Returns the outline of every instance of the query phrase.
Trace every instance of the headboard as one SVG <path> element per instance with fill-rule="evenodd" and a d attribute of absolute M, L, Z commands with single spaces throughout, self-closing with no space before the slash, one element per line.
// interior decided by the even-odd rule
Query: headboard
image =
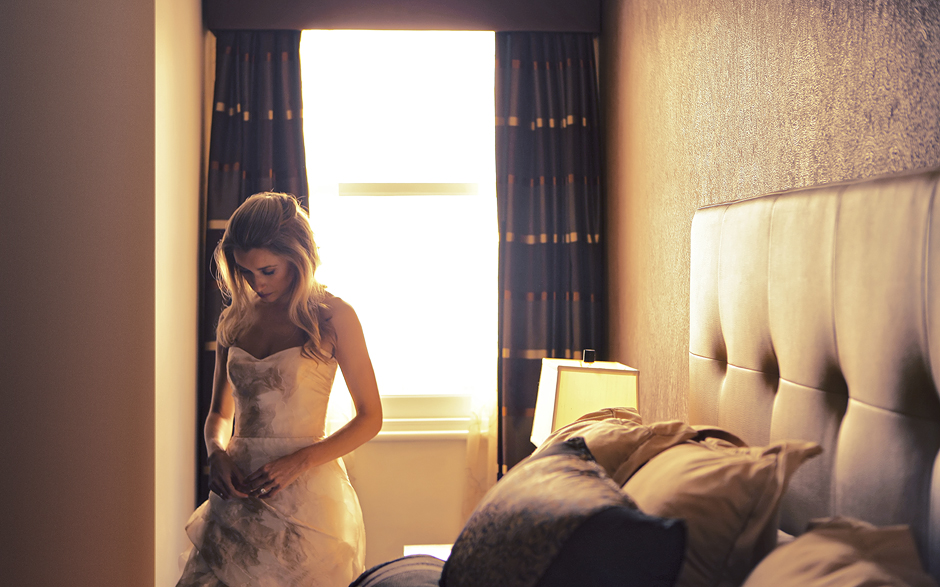
<path fill-rule="evenodd" d="M 935 205 L 940 168 L 849 183 L 795 190 L 698 209 L 693 219 L 691 241 L 690 342 L 690 421 L 694 424 L 713 424 L 731 430 L 754 446 L 785 438 L 814 440 L 824 447 L 823 454 L 807 462 L 794 476 L 781 510 L 781 529 L 799 535 L 810 518 L 844 514 L 880 525 L 904 523 L 912 527 L 924 564 L 940 580 L 940 403 L 937 381 L 940 376 L 940 202 Z"/>

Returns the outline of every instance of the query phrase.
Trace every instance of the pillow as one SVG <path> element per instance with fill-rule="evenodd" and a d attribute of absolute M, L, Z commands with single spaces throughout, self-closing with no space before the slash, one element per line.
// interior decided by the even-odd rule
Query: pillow
<path fill-rule="evenodd" d="M 537 455 L 554 445 L 574 437 L 583 437 L 596 462 L 601 466 L 617 485 L 622 486 L 631 475 L 652 457 L 670 447 L 695 437 L 698 432 L 693 428 L 680 421 L 661 422 L 644 426 L 639 415 L 633 408 L 608 408 L 581 416 L 577 421 L 560 428 L 551 434 L 533 454 Z"/>
<path fill-rule="evenodd" d="M 783 545 L 787 544 L 791 542 L 796 538 L 792 535 L 778 528 L 777 533 L 776 543 L 776 547 L 778 548 Z"/>
<path fill-rule="evenodd" d="M 610 587 L 616 585 L 655 587 L 673 587 L 676 582 L 684 555 L 685 535 L 682 521 L 671 521 L 680 532 L 663 533 L 659 518 L 652 518 L 635 509 L 614 507 L 602 511 L 588 518 L 574 531 L 535 587 Z"/>
<path fill-rule="evenodd" d="M 669 448 L 646 463 L 622 488 L 637 504 L 641 510 L 652 515 L 686 520 L 688 532 L 686 557 L 677 584 L 684 587 L 740 585 L 751 570 L 775 545 L 779 503 L 790 478 L 800 464 L 822 451 L 816 443 L 801 441 L 781 441 L 762 448 L 738 447 L 718 438 L 708 438 L 702 442 L 688 442 Z"/>
<path fill-rule="evenodd" d="M 665 520 L 643 514 L 595 462 L 583 439 L 578 437 L 553 445 L 521 462 L 488 491 L 459 535 L 445 564 L 440 583 L 441 587 L 478 587 L 485 584 L 506 587 L 550 587 L 560 584 L 571 585 L 572 575 L 580 587 L 609 586 L 611 576 L 618 576 L 621 584 L 673 585 L 680 569 L 685 545 L 685 526 L 680 520 Z M 580 557 L 595 551 L 590 559 Z"/>
<path fill-rule="evenodd" d="M 438 587 L 444 561 L 429 555 L 412 555 L 377 565 L 363 572 L 349 587 Z"/>
<path fill-rule="evenodd" d="M 789 543 L 774 550 L 753 570 L 743 587 L 821 587 L 860 586 L 937 587 L 937 583 L 923 570 L 911 532 L 907 526 L 876 527 L 864 522 L 847 518 L 831 518 L 811 521 L 810 530 Z"/>

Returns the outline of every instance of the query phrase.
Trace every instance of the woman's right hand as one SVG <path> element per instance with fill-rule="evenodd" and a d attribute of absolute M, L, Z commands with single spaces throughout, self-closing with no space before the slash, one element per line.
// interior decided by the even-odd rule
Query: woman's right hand
<path fill-rule="evenodd" d="M 208 457 L 209 471 L 209 489 L 219 495 L 223 500 L 233 497 L 246 498 L 247 494 L 242 491 L 243 485 L 242 474 L 225 451 L 217 450 Z"/>

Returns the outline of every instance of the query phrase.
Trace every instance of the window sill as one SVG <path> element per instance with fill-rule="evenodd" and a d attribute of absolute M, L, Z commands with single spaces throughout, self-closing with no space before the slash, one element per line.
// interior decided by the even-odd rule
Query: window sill
<path fill-rule="evenodd" d="M 435 441 L 466 440 L 469 435 L 468 430 L 455 430 L 451 431 L 443 430 L 415 431 L 388 431 L 382 430 L 371 442 L 418 441 Z"/>
<path fill-rule="evenodd" d="M 382 396 L 384 417 L 383 427 L 375 439 L 381 441 L 450 440 L 463 440 L 467 438 L 470 419 L 470 398 L 466 396 L 440 395 L 426 396 Z"/>

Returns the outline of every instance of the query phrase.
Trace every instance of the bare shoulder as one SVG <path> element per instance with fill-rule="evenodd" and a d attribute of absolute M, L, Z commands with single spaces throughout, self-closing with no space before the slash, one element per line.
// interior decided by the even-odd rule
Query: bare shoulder
<path fill-rule="evenodd" d="M 330 296 L 328 301 L 329 311 L 329 317 L 335 330 L 339 333 L 350 328 L 356 328 L 361 329 L 358 317 L 353 307 L 343 299 L 336 296 Z"/>

